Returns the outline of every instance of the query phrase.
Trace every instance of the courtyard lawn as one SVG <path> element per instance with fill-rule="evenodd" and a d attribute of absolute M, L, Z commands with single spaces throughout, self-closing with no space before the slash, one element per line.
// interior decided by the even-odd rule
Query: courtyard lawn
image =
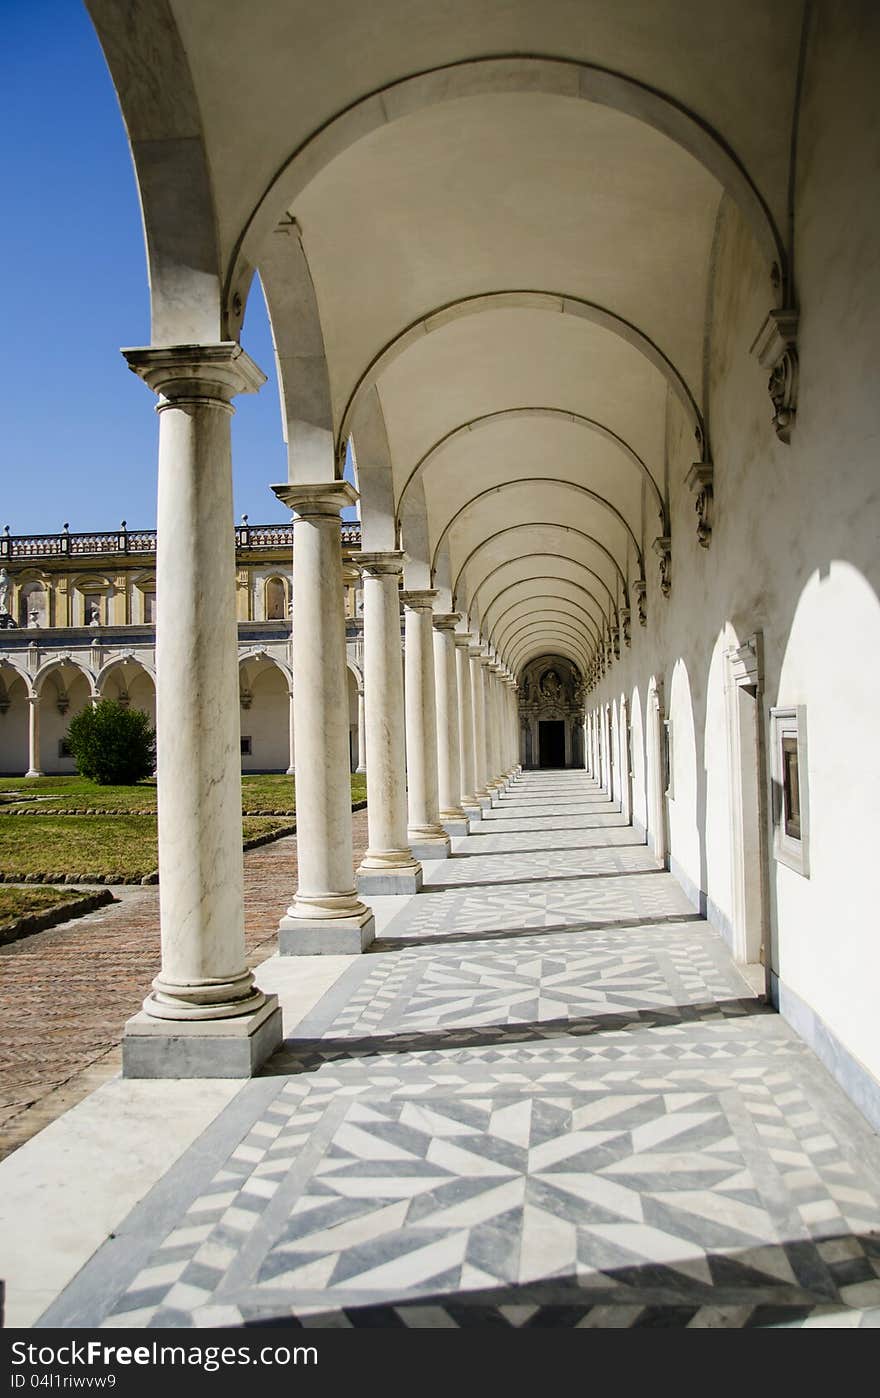
<path fill-rule="evenodd" d="M 157 824 L 155 816 L 120 815 L 111 816 L 49 816 L 32 819 L 0 814 L 0 873 L 20 877 L 40 874 L 56 882 L 70 876 L 84 882 L 110 879 L 136 883 L 157 867 Z M 284 829 L 292 823 L 288 819 L 247 817 L 243 821 L 243 839 L 247 840 Z"/>
<path fill-rule="evenodd" d="M 0 812 L 16 810 L 65 811 L 106 811 L 123 813 L 156 812 L 156 782 L 151 779 L 133 786 L 102 786 L 77 775 L 33 778 L 0 778 Z M 247 774 L 242 776 L 242 810 L 245 815 L 252 812 L 292 815 L 296 810 L 294 778 L 283 774 Z M 351 774 L 352 803 L 366 800 L 365 774 Z"/>
<path fill-rule="evenodd" d="M 74 900 L 78 895 L 78 891 L 73 887 L 57 888 L 38 885 L 25 888 L 0 885 L 0 930 L 27 914 L 42 912 L 56 905 Z"/>

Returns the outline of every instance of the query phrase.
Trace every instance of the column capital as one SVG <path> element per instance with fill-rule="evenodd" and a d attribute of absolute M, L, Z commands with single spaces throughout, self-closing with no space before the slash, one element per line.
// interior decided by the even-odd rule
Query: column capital
<path fill-rule="evenodd" d="M 422 589 L 420 590 L 405 590 L 400 593 L 400 599 L 406 607 L 416 611 L 431 611 L 437 594 L 435 589 Z"/>
<path fill-rule="evenodd" d="M 319 516 L 335 516 L 338 521 L 341 508 L 357 503 L 358 494 L 354 487 L 347 481 L 329 481 L 318 483 L 305 483 L 291 482 L 274 485 L 270 488 L 279 499 L 301 518 Z"/>
<path fill-rule="evenodd" d="M 472 643 L 472 635 L 469 633 L 464 633 L 456 632 L 453 638 L 455 646 L 458 648 L 470 650 Z"/>
<path fill-rule="evenodd" d="M 406 556 L 403 550 L 387 550 L 389 551 L 362 552 L 352 556 L 352 562 L 366 575 L 375 577 L 398 576 L 402 573 Z"/>
<path fill-rule="evenodd" d="M 439 631 L 448 631 L 452 632 L 460 619 L 460 613 L 440 613 L 432 615 L 432 623 L 434 628 Z"/>
<path fill-rule="evenodd" d="M 266 376 L 236 341 L 207 344 L 156 346 L 123 349 L 121 353 L 132 371 L 167 402 L 158 407 L 193 399 L 215 399 L 228 404 L 236 394 L 257 392 L 266 381 Z"/>

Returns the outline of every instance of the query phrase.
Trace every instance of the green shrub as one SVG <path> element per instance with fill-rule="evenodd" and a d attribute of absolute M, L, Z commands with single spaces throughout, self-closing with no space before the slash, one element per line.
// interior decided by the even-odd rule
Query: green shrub
<path fill-rule="evenodd" d="M 80 774 L 102 785 L 132 785 L 152 774 L 155 763 L 155 733 L 145 712 L 125 707 L 117 701 L 104 699 L 78 713 L 69 725 L 67 739 Z"/>

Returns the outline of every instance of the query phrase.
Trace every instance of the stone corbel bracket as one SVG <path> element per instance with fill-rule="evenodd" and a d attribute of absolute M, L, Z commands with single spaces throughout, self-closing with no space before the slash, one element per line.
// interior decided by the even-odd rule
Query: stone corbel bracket
<path fill-rule="evenodd" d="M 644 627 L 647 623 L 647 606 L 646 602 L 647 584 L 645 579 L 641 578 L 634 581 L 632 585 L 632 589 L 635 596 L 636 602 L 638 621 L 640 625 Z"/>
<path fill-rule="evenodd" d="M 772 421 L 778 437 L 784 443 L 788 444 L 797 408 L 799 370 L 797 348 L 798 313 L 790 308 L 770 311 L 751 347 L 761 366 L 770 372 L 768 388 L 774 410 Z"/>
<path fill-rule="evenodd" d="M 622 641 L 626 648 L 631 648 L 631 609 L 628 607 L 621 607 L 619 615 L 620 617 L 620 636 Z"/>
<path fill-rule="evenodd" d="M 671 537 L 667 535 L 655 539 L 652 546 L 659 559 L 659 570 L 660 590 L 664 597 L 669 597 L 672 582 L 671 575 Z"/>
<path fill-rule="evenodd" d="M 697 536 L 699 544 L 705 548 L 709 547 L 712 532 L 714 492 L 713 487 L 714 469 L 711 461 L 702 461 L 692 464 L 686 478 L 686 483 L 689 489 L 696 493 L 695 509 L 698 517 Z"/>

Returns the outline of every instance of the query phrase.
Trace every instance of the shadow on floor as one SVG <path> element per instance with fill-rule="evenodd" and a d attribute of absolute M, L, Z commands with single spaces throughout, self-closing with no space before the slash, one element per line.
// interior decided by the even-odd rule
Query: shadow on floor
<path fill-rule="evenodd" d="M 277 1076 L 309 1072 L 329 1061 L 363 1058 L 383 1054 L 410 1054 L 513 1045 L 551 1039 L 580 1038 L 608 1032 L 665 1028 L 776 1014 L 771 1005 L 752 997 L 742 997 L 687 1004 L 518 1023 L 451 1027 L 439 1030 L 418 1030 L 373 1036 L 287 1040 L 262 1068 L 260 1076 Z"/>
<path fill-rule="evenodd" d="M 682 1246 L 681 1268 L 655 1263 L 587 1270 L 602 1265 L 602 1244 L 597 1238 L 596 1257 L 583 1258 L 581 1274 L 570 1272 L 545 1280 L 473 1291 L 437 1292 L 374 1304 L 335 1307 L 301 1316 L 278 1305 L 278 1314 L 265 1316 L 266 1303 L 238 1301 L 244 1328 L 479 1328 L 701 1328 L 724 1329 L 841 1325 L 880 1328 L 880 1307 L 860 1308 L 843 1294 L 845 1289 L 875 1282 L 880 1268 L 880 1236 L 838 1232 L 816 1239 L 807 1238 L 706 1252 Z"/>
<path fill-rule="evenodd" d="M 507 928 L 483 930 L 470 933 L 429 934 L 423 937 L 390 937 L 376 938 L 366 950 L 366 955 L 380 954 L 408 948 L 441 946 L 447 944 L 473 944 L 485 941 L 506 940 L 556 934 L 667 927 L 672 924 L 708 923 L 700 913 L 659 914 L 646 918 L 626 918 L 554 924 L 546 926 Z M 492 886 L 492 892 L 503 890 L 504 884 Z"/>
<path fill-rule="evenodd" d="M 572 873 L 549 873 L 544 876 L 535 876 L 520 878 L 503 877 L 496 880 L 486 879 L 473 882 L 437 882 L 424 884 L 421 893 L 439 892 L 483 888 L 493 891 L 503 887 L 537 884 L 553 884 L 576 880 L 612 879 L 661 873 L 667 872 L 661 864 L 641 869 L 621 870 L 613 869 Z"/>

